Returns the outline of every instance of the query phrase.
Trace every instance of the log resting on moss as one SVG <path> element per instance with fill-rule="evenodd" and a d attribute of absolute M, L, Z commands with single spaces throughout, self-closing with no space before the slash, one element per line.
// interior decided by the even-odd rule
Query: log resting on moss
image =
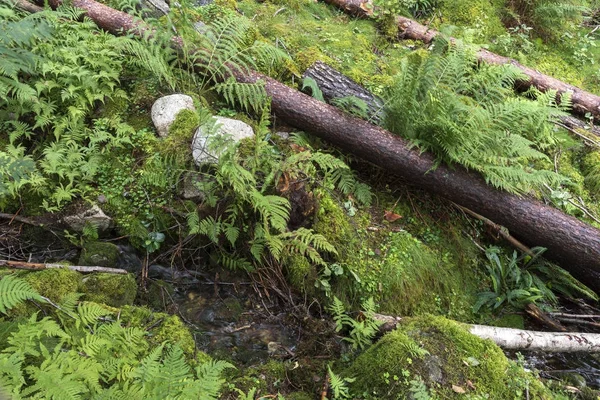
<path fill-rule="evenodd" d="M 525 89 L 532 86 L 543 92 L 550 90 L 556 90 L 559 96 L 564 93 L 570 93 L 574 112 L 580 115 L 591 113 L 595 119 L 600 120 L 600 96 L 591 93 L 525 66 L 513 59 L 496 54 L 481 48 L 476 55 L 481 62 L 499 65 L 510 64 L 517 68 L 529 78 L 516 83 L 519 89 Z M 397 16 L 395 21 L 399 29 L 398 38 L 403 38 L 422 41 L 428 44 L 440 33 L 406 17 Z M 373 17 L 374 6 L 372 0 L 324 0 L 324 1 L 341 9 L 347 13 L 362 18 L 369 18 Z"/>
<path fill-rule="evenodd" d="M 383 129 L 351 116 L 334 107 L 321 102 L 264 75 L 253 71 L 242 71 L 232 68 L 238 81 L 247 83 L 264 82 L 267 94 L 272 98 L 271 107 L 275 115 L 294 127 L 313 134 L 341 148 L 377 165 L 402 178 L 407 182 L 468 208 L 506 227 L 527 244 L 549 248 L 545 256 L 555 261 L 581 281 L 600 294 L 600 234 L 599 230 L 538 201 L 509 194 L 488 186 L 481 176 L 467 171 L 461 167 L 436 166 L 435 157 L 428 153 L 421 153 L 401 138 Z M 128 31 L 135 34 L 151 30 L 148 26 L 128 15 L 92 0 L 72 0 L 72 6 L 85 10 L 88 17 L 95 21 L 99 27 L 118 34 Z M 182 38 L 174 37 L 171 44 L 182 52 Z M 57 6 L 60 0 L 51 0 L 51 6 Z"/>
<path fill-rule="evenodd" d="M 544 332 L 480 325 L 466 325 L 471 334 L 483 339 L 490 339 L 500 347 L 504 349 L 540 351 L 551 352 L 600 352 L 600 334 L 588 333 L 564 332 Z M 382 324 L 379 329 L 380 334 L 386 333 L 395 329 L 402 318 L 380 314 L 375 314 L 374 318 Z"/>

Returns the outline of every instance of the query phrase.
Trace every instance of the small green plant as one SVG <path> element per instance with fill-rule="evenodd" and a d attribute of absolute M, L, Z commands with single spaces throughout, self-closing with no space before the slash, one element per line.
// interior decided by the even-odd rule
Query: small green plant
<path fill-rule="evenodd" d="M 533 255 L 524 254 L 519 256 L 515 250 L 510 257 L 504 256 L 498 247 L 489 247 L 486 252 L 488 263 L 486 267 L 492 282 L 492 289 L 481 293 L 474 307 L 474 313 L 484 306 L 494 311 L 504 306 L 510 306 L 520 310 L 530 303 L 556 304 L 557 300 L 553 290 L 568 296 L 578 293 L 590 298 L 597 298 L 597 295 L 577 281 L 567 273 L 556 266 L 540 258 L 546 249 L 539 247 L 531 249 Z"/>
<path fill-rule="evenodd" d="M 351 399 L 352 397 L 349 390 L 348 384 L 354 382 L 356 378 L 344 378 L 335 374 L 328 365 L 328 374 L 331 391 L 333 394 L 333 400 Z"/>
<path fill-rule="evenodd" d="M 340 332 L 343 330 L 348 330 L 348 337 L 343 338 L 351 344 L 353 349 L 363 349 L 372 343 L 372 340 L 375 336 L 381 323 L 374 318 L 375 310 L 375 304 L 372 297 L 362 303 L 363 310 L 360 315 L 360 320 L 354 319 L 347 314 L 345 307 L 341 300 L 334 296 L 332 304 L 328 307 L 329 311 L 333 313 L 333 318 L 336 324 L 336 332 Z"/>

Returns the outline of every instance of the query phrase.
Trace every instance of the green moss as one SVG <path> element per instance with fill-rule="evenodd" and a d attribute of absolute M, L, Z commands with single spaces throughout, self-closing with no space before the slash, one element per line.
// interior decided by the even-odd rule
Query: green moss
<path fill-rule="evenodd" d="M 99 273 L 87 276 L 83 280 L 82 290 L 85 292 L 85 300 L 108 305 L 115 307 L 120 307 L 133 304 L 137 291 L 137 284 L 133 274 L 125 274 L 127 275 Z"/>
<path fill-rule="evenodd" d="M 72 293 L 79 292 L 81 287 L 82 277 L 80 273 L 64 268 L 66 269 L 48 269 L 24 274 L 22 278 L 29 283 L 33 289 L 43 296 L 48 298 L 56 303 L 60 302 L 65 295 Z"/>
<path fill-rule="evenodd" d="M 477 42 L 484 42 L 505 32 L 505 29 L 498 15 L 491 4 L 489 0 L 444 0 L 441 4 L 440 11 L 445 24 L 471 28 L 476 36 Z"/>
<path fill-rule="evenodd" d="M 584 182 L 587 189 L 592 193 L 600 193 L 600 151 L 591 151 L 583 157 L 582 164 L 582 168 L 585 175 L 585 180 Z"/>
<path fill-rule="evenodd" d="M 490 399 L 501 399 L 514 398 L 528 388 L 531 398 L 550 398 L 548 392 L 535 377 L 509 361 L 500 348 L 490 341 L 481 339 L 473 335 L 462 325 L 442 317 L 423 316 L 404 320 L 399 329 L 386 335 L 375 345 L 359 356 L 345 372 L 343 376 L 353 376 L 357 380 L 350 386 L 354 392 L 363 394 L 365 398 L 407 398 L 410 380 L 419 378 L 424 380 L 429 389 L 440 398 L 461 398 L 465 395 L 456 393 L 452 390 L 452 385 L 458 386 L 464 389 L 471 395 L 489 396 Z M 422 352 L 419 348 L 424 349 L 427 353 Z M 469 380 L 473 386 L 468 385 Z"/>
<path fill-rule="evenodd" d="M 155 346 L 165 341 L 179 345 L 190 360 L 195 360 L 201 363 L 212 359 L 207 355 L 197 350 L 193 336 L 190 330 L 181 320 L 178 316 L 164 313 L 154 312 L 145 307 L 124 306 L 121 310 L 120 317 L 124 323 L 143 327 L 149 331 L 150 335 L 148 339 L 150 346 Z"/>
<path fill-rule="evenodd" d="M 115 267 L 119 256 L 119 250 L 117 246 L 111 243 L 99 242 L 94 242 L 90 243 L 86 243 L 82 250 L 79 261 L 79 265 L 88 266 Z"/>
<path fill-rule="evenodd" d="M 505 327 L 519 329 L 525 329 L 524 324 L 524 319 L 522 315 L 514 314 L 506 314 L 491 322 L 491 325 L 501 327 Z"/>
<path fill-rule="evenodd" d="M 177 138 L 186 140 L 190 140 L 195 130 L 200 124 L 200 119 L 199 115 L 195 112 L 191 110 L 187 109 L 182 109 L 176 116 L 175 120 L 169 128 L 169 137 Z"/>
<path fill-rule="evenodd" d="M 294 255 L 287 258 L 284 263 L 284 270 L 286 279 L 296 291 L 310 295 L 314 295 L 314 283 L 318 276 L 318 274 L 315 266 L 310 263 L 304 256 Z"/>

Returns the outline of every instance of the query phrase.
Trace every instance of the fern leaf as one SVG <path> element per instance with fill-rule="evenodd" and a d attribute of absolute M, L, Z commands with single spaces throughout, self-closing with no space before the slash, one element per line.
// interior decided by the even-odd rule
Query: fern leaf
<path fill-rule="evenodd" d="M 45 299 L 32 289 L 30 285 L 25 281 L 13 275 L 7 275 L 0 280 L 0 312 L 6 315 L 8 310 L 23 302 L 24 300 L 31 299 L 45 303 Z"/>

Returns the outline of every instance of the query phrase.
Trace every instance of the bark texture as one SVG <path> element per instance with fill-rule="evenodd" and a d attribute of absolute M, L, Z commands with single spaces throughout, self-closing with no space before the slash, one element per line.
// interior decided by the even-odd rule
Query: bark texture
<path fill-rule="evenodd" d="M 477 53 L 478 59 L 483 62 L 496 65 L 511 64 L 520 70 L 526 75 L 528 79 L 517 82 L 519 88 L 527 88 L 532 86 L 544 92 L 550 90 L 556 90 L 558 99 L 563 93 L 570 93 L 574 112 L 581 115 L 591 113 L 596 119 L 600 119 L 600 96 L 591 93 L 525 66 L 510 58 L 501 56 L 481 48 Z M 406 38 L 429 43 L 440 33 L 409 18 L 398 16 L 396 20 L 399 30 L 398 38 Z M 371 0 L 324 0 L 352 15 L 362 18 L 368 18 L 373 16 L 374 7 Z"/>
<path fill-rule="evenodd" d="M 521 237 L 523 242 L 548 248 L 547 256 L 557 262 L 592 289 L 600 293 L 600 231 L 558 210 L 531 199 L 521 198 L 492 188 L 478 175 L 471 173 L 460 167 L 454 169 L 444 166 L 435 167 L 434 156 L 414 149 L 404 140 L 383 129 L 356 118 L 257 72 L 232 69 L 240 82 L 252 83 L 263 80 L 268 95 L 272 98 L 272 110 L 278 118 L 297 128 L 316 135 L 333 144 L 381 167 L 428 191 L 437 194 L 487 217 L 506 227 L 516 236 Z M 91 0 L 73 0 L 73 6 L 81 8 L 101 27 L 115 33 L 131 30 L 135 35 L 149 29 L 143 23 L 134 21 L 131 16 Z M 171 44 L 182 51 L 182 38 L 174 37 Z M 60 0 L 52 0 L 55 6 Z"/>
<path fill-rule="evenodd" d="M 344 97 L 353 96 L 362 100 L 368 105 L 369 120 L 379 124 L 383 119 L 383 111 L 384 103 L 382 99 L 372 94 L 366 89 L 347 77 L 323 62 L 318 61 L 305 71 L 302 77 L 309 77 L 315 80 L 323 94 L 323 96 L 329 103 L 332 99 Z"/>
<path fill-rule="evenodd" d="M 483 339 L 489 339 L 493 341 L 500 347 L 504 349 L 523 350 L 533 350 L 553 352 L 600 352 L 600 334 L 588 333 L 561 332 L 557 333 L 553 332 L 544 332 L 476 325 L 473 325 L 469 328 L 471 333 Z"/>

